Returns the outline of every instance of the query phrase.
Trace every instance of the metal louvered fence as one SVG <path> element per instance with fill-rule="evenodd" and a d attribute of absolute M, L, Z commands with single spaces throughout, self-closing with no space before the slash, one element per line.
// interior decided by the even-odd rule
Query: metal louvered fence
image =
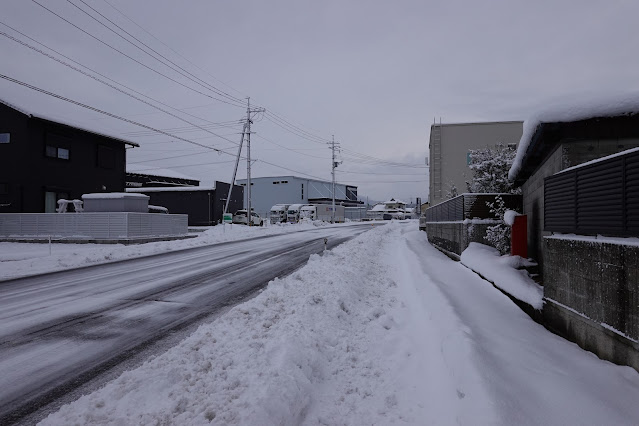
<path fill-rule="evenodd" d="M 633 150 L 628 153 L 558 173 L 545 179 L 544 188 L 544 230 L 552 232 L 626 237 L 639 236 L 639 151 Z"/>
<path fill-rule="evenodd" d="M 522 212 L 522 196 L 511 194 L 481 194 L 465 193 L 436 205 L 427 209 L 424 214 L 427 222 L 438 222 L 461 221 L 468 219 L 498 219 L 495 215 L 491 213 L 487 203 L 490 202 L 495 202 L 497 196 L 501 196 L 504 201 L 506 208 Z"/>

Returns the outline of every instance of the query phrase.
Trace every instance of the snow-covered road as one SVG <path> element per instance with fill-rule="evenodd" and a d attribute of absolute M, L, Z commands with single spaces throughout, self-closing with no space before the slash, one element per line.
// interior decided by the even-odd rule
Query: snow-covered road
<path fill-rule="evenodd" d="M 162 424 L 173 425 L 230 424 L 253 425 L 368 425 L 373 424 L 450 425 L 465 424 L 542 425 L 639 424 L 639 375 L 635 370 L 606 362 L 545 330 L 520 311 L 506 296 L 461 264 L 450 260 L 428 244 L 425 233 L 417 231 L 415 224 L 392 223 L 369 231 L 321 256 L 313 255 L 306 266 L 285 278 L 272 281 L 262 293 L 203 326 L 178 345 L 46 418 L 44 425 Z"/>
<path fill-rule="evenodd" d="M 0 424 L 19 419 L 131 356 L 167 334 L 201 320 L 221 307 L 258 289 L 274 278 L 291 272 L 304 264 L 310 255 L 324 250 L 324 237 L 328 238 L 330 248 L 371 228 L 371 224 L 323 228 L 196 248 L 148 257 L 0 283 Z"/>

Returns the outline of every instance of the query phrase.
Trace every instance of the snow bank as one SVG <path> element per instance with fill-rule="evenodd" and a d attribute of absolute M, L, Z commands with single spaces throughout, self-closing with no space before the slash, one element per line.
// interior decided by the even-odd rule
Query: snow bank
<path fill-rule="evenodd" d="M 260 295 L 236 307 L 212 323 L 202 326 L 178 346 L 132 370 L 92 394 L 83 397 L 45 419 L 43 425 L 179 424 L 184 425 L 207 424 L 285 425 L 310 424 L 364 424 L 419 423 L 419 419 L 406 417 L 409 411 L 397 393 L 400 389 L 411 394 L 405 382 L 397 383 L 395 371 L 403 364 L 392 357 L 393 345 L 380 347 L 380 342 L 388 343 L 388 335 L 401 332 L 391 312 L 402 308 L 394 296 L 398 285 L 391 277 L 393 253 L 387 241 L 399 238 L 399 224 L 392 223 L 369 231 L 321 256 L 312 254 L 307 265 L 290 276 L 272 281 Z"/>
<path fill-rule="evenodd" d="M 535 132 L 541 123 L 568 122 L 583 120 L 598 117 L 610 117 L 639 112 L 639 93 L 628 93 L 620 95 L 614 95 L 598 96 L 579 99 L 573 98 L 558 101 L 525 120 L 523 127 L 523 133 L 519 143 L 516 155 L 508 176 L 510 180 L 514 180 L 521 169 L 523 160 Z"/>
<path fill-rule="evenodd" d="M 48 244 L 0 242 L 0 280 L 16 278 L 24 276 L 50 272 L 134 258 L 178 250 L 267 235 L 272 235 L 314 229 L 318 226 L 350 226 L 345 224 L 332 225 L 322 222 L 315 222 L 302 224 L 283 224 L 260 227 L 249 227 L 242 225 L 220 225 L 208 228 L 196 238 L 185 240 L 165 241 L 125 246 L 120 244 L 77 244 L 55 243 L 51 245 L 51 256 Z"/>
<path fill-rule="evenodd" d="M 461 254 L 461 262 L 487 279 L 495 284 L 496 286 L 517 299 L 527 303 L 534 308 L 540 310 L 543 306 L 543 288 L 532 280 L 525 270 L 518 270 L 520 267 L 532 265 L 532 262 L 517 256 L 500 256 L 498 250 L 489 246 L 473 242 L 471 242 L 467 249 Z"/>

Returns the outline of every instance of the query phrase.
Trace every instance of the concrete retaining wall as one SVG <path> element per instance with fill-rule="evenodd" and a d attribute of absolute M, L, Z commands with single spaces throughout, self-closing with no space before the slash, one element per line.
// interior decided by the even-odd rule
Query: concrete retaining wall
<path fill-rule="evenodd" d="M 593 240 L 586 240 L 545 237 L 544 242 L 545 261 L 543 265 L 544 277 L 544 297 L 546 301 L 544 308 L 544 322 L 547 327 L 603 358 L 619 364 L 630 365 L 639 371 L 639 347 L 636 343 L 639 339 L 639 246 L 606 243 Z"/>
<path fill-rule="evenodd" d="M 471 242 L 477 242 L 482 244 L 491 245 L 485 238 L 487 228 L 501 222 L 496 221 L 482 221 L 482 223 L 472 223 L 472 221 L 448 222 L 425 222 L 425 230 L 430 243 L 440 248 L 458 256 L 466 249 Z"/>

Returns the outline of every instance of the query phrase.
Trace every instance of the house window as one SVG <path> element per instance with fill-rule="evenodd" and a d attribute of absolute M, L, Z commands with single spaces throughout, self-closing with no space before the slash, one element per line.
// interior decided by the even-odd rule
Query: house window
<path fill-rule="evenodd" d="M 0 144 L 6 143 L 6 144 L 10 143 L 10 133 L 0 133 Z"/>
<path fill-rule="evenodd" d="M 49 145 L 47 145 L 45 149 L 45 154 L 47 157 L 56 158 L 67 160 L 69 160 L 70 153 L 69 149 L 57 147 Z"/>

